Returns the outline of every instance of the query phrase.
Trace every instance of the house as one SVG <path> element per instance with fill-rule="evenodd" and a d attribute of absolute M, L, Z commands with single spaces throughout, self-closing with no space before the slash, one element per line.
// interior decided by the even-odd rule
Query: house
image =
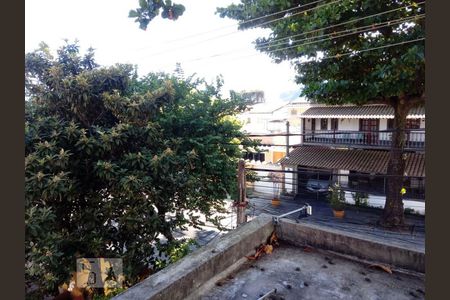
<path fill-rule="evenodd" d="M 298 133 L 302 131 L 302 125 L 299 118 L 299 115 L 315 104 L 304 101 L 299 100 L 286 103 L 270 103 L 260 102 L 251 106 L 249 110 L 237 116 L 243 124 L 242 130 L 249 134 L 254 139 L 261 141 L 260 152 L 255 152 L 247 153 L 244 158 L 250 163 L 257 164 L 277 164 L 286 154 L 286 145 L 287 139 L 286 134 L 289 126 L 289 133 Z M 296 146 L 301 143 L 301 138 L 298 134 L 297 136 L 289 136 L 289 145 Z"/>
<path fill-rule="evenodd" d="M 308 190 L 308 183 L 337 182 L 349 192 L 358 191 L 368 193 L 370 197 L 380 202 L 380 206 L 384 205 L 386 186 L 386 176 L 393 125 L 394 114 L 392 107 L 385 105 L 366 105 L 362 106 L 350 105 L 335 106 L 319 105 L 314 105 L 299 115 L 302 136 L 301 141 L 301 146 L 295 148 L 279 162 L 285 170 L 295 170 L 299 172 L 294 174 L 294 180 L 297 184 L 294 188 L 295 193 L 300 194 Z M 421 107 L 410 110 L 407 119 L 407 130 L 405 134 L 406 142 L 404 147 L 406 162 L 405 177 L 406 175 L 405 187 L 407 191 L 405 198 L 412 199 L 424 199 L 425 167 L 425 109 Z"/>
<path fill-rule="evenodd" d="M 243 131 L 252 136 L 253 139 L 261 141 L 260 152 L 250 152 L 246 154 L 244 158 L 250 163 L 255 165 L 266 164 L 274 164 L 286 155 L 286 137 L 280 136 L 269 136 L 267 135 L 285 134 L 286 130 L 286 127 L 288 103 L 265 103 L 263 102 L 252 105 L 249 110 L 238 116 L 238 117 L 243 124 Z"/>
<path fill-rule="evenodd" d="M 249 110 L 237 116 L 243 124 L 242 130 L 248 134 L 254 139 L 260 141 L 259 151 L 253 151 L 245 153 L 244 156 L 248 167 L 262 169 L 256 172 L 263 180 L 254 185 L 250 184 L 248 188 L 254 191 L 268 194 L 272 193 L 274 188 L 272 183 L 269 178 L 271 170 L 282 170 L 282 166 L 278 162 L 286 156 L 286 149 L 287 139 L 289 139 L 289 145 L 298 146 L 301 141 L 300 136 L 286 136 L 289 126 L 289 132 L 301 132 L 301 123 L 299 120 L 299 115 L 310 107 L 310 103 L 303 101 L 294 101 L 285 103 L 281 102 L 269 103 L 263 101 L 251 106 Z M 283 190 L 287 192 L 294 190 L 292 184 L 283 185 Z M 287 174 L 286 178 L 292 176 L 291 174 Z"/>

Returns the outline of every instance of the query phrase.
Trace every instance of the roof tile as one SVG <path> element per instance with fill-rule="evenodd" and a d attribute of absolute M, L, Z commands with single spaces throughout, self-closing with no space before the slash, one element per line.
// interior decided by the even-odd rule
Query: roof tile
<path fill-rule="evenodd" d="M 312 167 L 328 169 L 335 169 L 350 170 L 367 173 L 386 174 L 389 160 L 389 151 L 342 149 L 334 149 L 325 147 L 311 146 L 303 146 L 295 148 L 289 155 L 289 158 L 284 158 L 279 161 L 282 165 L 299 165 L 307 167 Z M 425 155 L 422 153 L 406 153 L 406 160 L 405 175 L 412 176 L 425 177 Z"/>

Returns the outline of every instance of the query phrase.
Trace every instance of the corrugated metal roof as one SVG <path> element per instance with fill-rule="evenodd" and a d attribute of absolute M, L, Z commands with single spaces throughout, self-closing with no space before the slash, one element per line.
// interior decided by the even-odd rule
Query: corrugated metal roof
<path fill-rule="evenodd" d="M 386 174 L 389 157 L 389 151 L 363 150 L 337 149 L 333 149 L 324 147 L 308 146 L 302 146 L 296 148 L 289 154 L 289 158 L 284 158 L 279 161 L 282 165 L 298 165 L 307 167 L 311 167 L 329 169 L 353 170 L 358 172 L 382 174 Z M 405 176 L 414 176 L 425 177 L 425 155 L 421 153 L 406 153 L 406 161 Z"/>
<path fill-rule="evenodd" d="M 351 105 L 333 106 L 329 106 L 315 107 L 308 108 L 305 112 L 300 115 L 301 118 L 355 118 L 359 119 L 364 118 L 375 118 L 379 119 L 383 118 L 394 118 L 394 111 L 392 107 L 387 105 L 367 105 L 361 106 Z M 425 118 L 425 107 L 418 107 L 410 110 L 407 118 Z"/>

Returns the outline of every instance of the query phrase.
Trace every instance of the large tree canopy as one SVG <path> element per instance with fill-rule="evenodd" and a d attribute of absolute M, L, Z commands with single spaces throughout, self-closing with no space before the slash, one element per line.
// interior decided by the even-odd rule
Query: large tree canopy
<path fill-rule="evenodd" d="M 238 144 L 250 142 L 240 131 L 240 125 L 231 117 L 245 109 L 246 103 L 236 96 L 225 100 L 220 95 L 221 80 L 214 85 L 192 78 L 182 80 L 168 74 L 150 74 L 140 79 L 132 66 L 119 64 L 109 67 L 100 67 L 95 63 L 93 50 L 82 56 L 76 44 L 68 44 L 59 49 L 56 57 L 52 56 L 45 43 L 38 50 L 26 54 L 26 151 L 25 155 L 26 193 L 26 277 L 47 290 L 54 290 L 57 284 L 64 282 L 75 267 L 75 257 L 119 257 L 124 259 L 124 271 L 130 284 L 134 283 L 142 270 L 153 263 L 152 254 L 161 234 L 172 242 L 172 230 L 187 225 L 199 225 L 198 212 L 212 218 L 214 212 L 223 210 L 223 200 L 236 188 L 236 170 L 241 151 Z"/>
<path fill-rule="evenodd" d="M 425 20 L 424 2 L 417 2 L 409 0 L 389 1 L 351 0 L 314 1 L 310 0 L 281 1 L 267 0 L 255 1 L 249 0 L 241 0 L 239 4 L 233 4 L 225 8 L 217 8 L 221 17 L 228 17 L 241 21 L 239 28 L 243 30 L 254 27 L 266 28 L 271 30 L 270 36 L 256 39 L 256 48 L 269 55 L 277 62 L 288 60 L 295 65 L 297 73 L 296 81 L 303 86 L 302 94 L 309 99 L 320 103 L 335 104 L 354 103 L 358 104 L 375 103 L 385 103 L 393 106 L 395 113 L 393 138 L 388 174 L 393 175 L 388 182 L 388 193 L 382 223 L 386 225 L 401 225 L 404 221 L 401 194 L 405 162 L 402 153 L 405 137 L 406 117 L 410 108 L 424 104 L 425 99 L 424 86 L 425 57 L 424 52 Z"/>

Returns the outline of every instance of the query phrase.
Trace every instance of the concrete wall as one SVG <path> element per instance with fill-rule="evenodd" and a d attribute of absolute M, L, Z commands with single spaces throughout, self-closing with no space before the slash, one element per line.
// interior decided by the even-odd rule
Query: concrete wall
<path fill-rule="evenodd" d="M 403 199 L 404 209 L 408 209 L 406 208 L 413 209 L 415 213 L 422 215 L 425 215 L 425 202 L 421 201 L 417 201 L 405 199 Z M 380 208 L 384 208 L 386 200 L 386 196 L 378 195 L 368 194 L 368 206 L 371 207 Z M 346 203 L 353 204 L 351 205 L 355 204 L 354 199 L 352 195 L 354 193 L 346 191 L 345 194 L 345 199 Z"/>
<path fill-rule="evenodd" d="M 252 221 L 198 249 L 178 262 L 149 277 L 148 278 L 113 298 L 116 300 L 142 300 L 185 299 L 192 295 L 193 292 L 216 275 L 224 271 L 246 256 L 254 253 L 254 249 L 266 241 L 274 229 L 271 217 L 267 215 L 260 215 Z"/>
<path fill-rule="evenodd" d="M 384 243 L 380 238 L 380 241 L 369 240 L 363 234 L 357 234 L 312 224 L 298 224 L 293 220 L 282 219 L 280 226 L 277 227 L 277 234 L 281 239 L 300 246 L 307 245 L 348 255 L 355 256 L 360 259 L 391 265 L 401 268 L 423 273 L 425 272 L 425 250 L 417 248 L 409 248 L 391 243 L 390 244 Z"/>
<path fill-rule="evenodd" d="M 364 236 L 316 225 L 302 223 L 298 224 L 291 220 L 282 219 L 277 227 L 274 227 L 271 215 L 263 214 L 248 223 L 211 242 L 190 254 L 176 263 L 149 277 L 140 283 L 113 298 L 119 300 L 189 299 L 199 299 L 202 291 L 207 290 L 220 278 L 239 268 L 246 260 L 245 256 L 254 254 L 255 248 L 264 243 L 275 228 L 279 239 L 297 245 L 309 245 L 326 250 L 331 250 L 340 254 L 356 256 L 361 259 L 384 263 L 411 270 L 421 272 L 425 272 L 425 251 L 420 249 L 414 249 L 368 239 Z"/>

